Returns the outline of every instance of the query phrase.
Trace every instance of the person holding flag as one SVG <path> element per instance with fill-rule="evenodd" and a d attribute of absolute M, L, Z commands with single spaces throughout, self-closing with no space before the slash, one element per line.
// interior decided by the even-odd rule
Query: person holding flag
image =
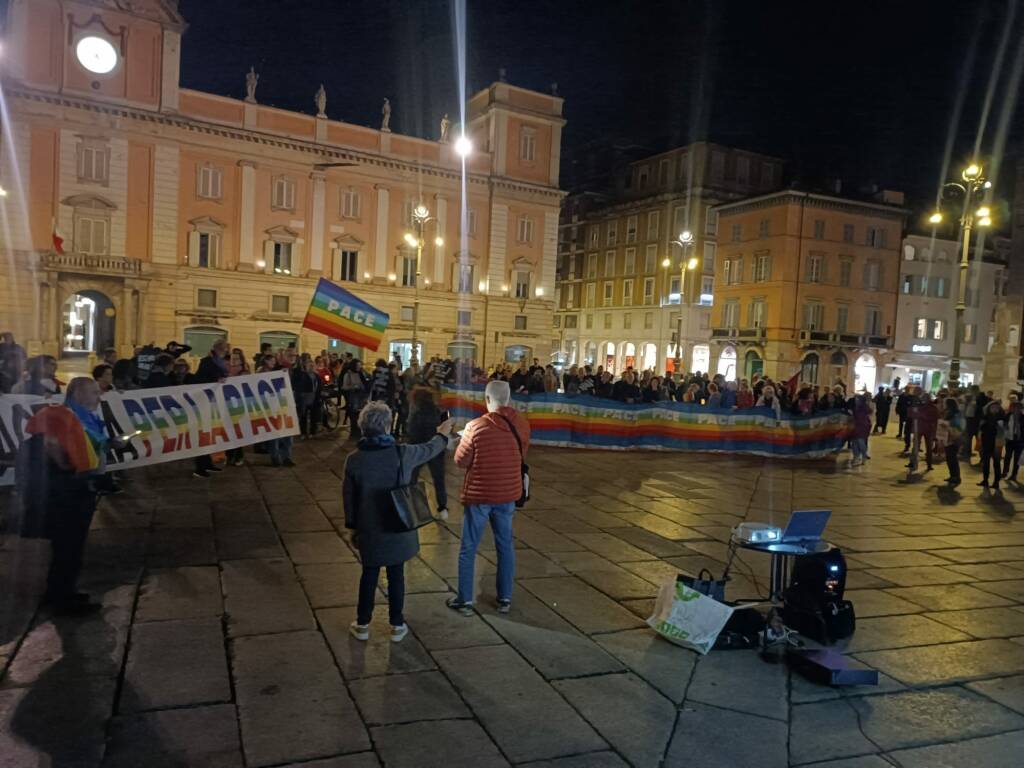
<path fill-rule="evenodd" d="M 35 413 L 26 424 L 25 431 L 30 436 L 20 450 L 17 461 L 16 480 L 22 506 L 21 535 L 30 538 L 47 538 L 51 541 L 52 551 L 44 600 L 56 613 L 78 615 L 94 612 L 101 607 L 87 595 L 76 591 L 77 580 L 82 566 L 84 548 L 97 502 L 97 484 L 103 476 L 108 439 L 102 418 L 96 413 L 100 402 L 100 386 L 91 378 L 79 377 L 69 383 L 63 405 L 46 406 Z"/>

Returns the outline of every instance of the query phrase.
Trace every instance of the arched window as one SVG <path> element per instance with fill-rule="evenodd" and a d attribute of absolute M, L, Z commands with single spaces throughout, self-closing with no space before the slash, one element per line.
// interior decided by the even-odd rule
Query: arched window
<path fill-rule="evenodd" d="M 595 365 L 597 356 L 597 344 L 594 342 L 587 342 L 583 362 L 584 365 Z"/>
<path fill-rule="evenodd" d="M 197 357 L 203 357 L 207 356 L 214 343 L 218 341 L 227 339 L 227 332 L 224 328 L 196 326 L 184 329 L 184 343 L 192 348 L 190 354 Z"/>
<path fill-rule="evenodd" d="M 397 359 L 401 361 L 401 367 L 405 368 L 411 364 L 413 351 L 411 339 L 397 339 L 390 342 L 388 350 L 389 360 Z M 419 364 L 423 364 L 424 360 L 424 345 L 422 341 L 417 340 L 417 350 L 416 359 Z"/>
<path fill-rule="evenodd" d="M 818 383 L 819 356 L 815 353 L 810 353 L 804 357 L 801 366 L 801 383 L 814 384 Z"/>
<path fill-rule="evenodd" d="M 699 344 L 694 346 L 692 350 L 691 367 L 691 372 L 695 372 L 708 373 L 710 366 L 710 349 L 708 345 L 704 344 Z"/>
<path fill-rule="evenodd" d="M 517 363 L 524 358 L 529 364 L 532 354 L 532 348 L 525 345 L 510 345 L 505 347 L 505 361 L 511 363 Z"/>
<path fill-rule="evenodd" d="M 466 341 L 455 341 L 448 344 L 447 350 L 448 358 L 452 360 L 459 360 L 471 363 L 475 363 L 477 355 L 477 346 L 475 343 Z"/>
<path fill-rule="evenodd" d="M 846 366 L 848 362 L 847 356 L 842 352 L 838 351 L 831 354 L 830 364 L 834 366 Z"/>
<path fill-rule="evenodd" d="M 271 344 L 274 352 L 285 349 L 291 344 L 295 344 L 297 349 L 299 338 L 297 334 L 285 331 L 268 331 L 260 334 L 259 341 L 261 346 L 267 343 Z"/>
<path fill-rule="evenodd" d="M 736 381 L 736 369 L 737 355 L 734 346 L 727 346 L 723 348 L 718 361 L 717 373 L 723 376 L 728 381 Z"/>
<path fill-rule="evenodd" d="M 864 353 L 857 359 L 854 370 L 855 379 L 854 384 L 854 391 L 858 392 L 862 391 L 873 392 L 875 387 L 877 368 L 876 361 L 871 355 Z"/>
<path fill-rule="evenodd" d="M 749 350 L 745 355 L 745 376 L 748 380 L 752 378 L 755 373 L 763 373 L 763 361 L 759 353 L 754 350 Z"/>

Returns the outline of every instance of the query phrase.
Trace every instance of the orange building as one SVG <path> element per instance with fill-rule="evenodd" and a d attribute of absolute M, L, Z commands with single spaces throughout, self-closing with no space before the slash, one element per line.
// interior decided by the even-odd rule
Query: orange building
<path fill-rule="evenodd" d="M 414 207 L 424 204 L 431 214 L 421 266 L 419 336 L 425 356 L 447 354 L 484 363 L 524 355 L 548 358 L 554 292 L 563 100 L 498 82 L 469 98 L 466 130 L 474 145 L 463 175 L 462 160 L 448 141 L 429 140 L 329 119 L 317 103 L 317 116 L 260 106 L 257 81 L 239 72 L 240 100 L 179 87 L 180 47 L 185 26 L 172 3 L 143 0 L 118 5 L 72 0 L 22 0 L 9 4 L 3 64 L 4 141 L 0 181 L 7 190 L 1 239 L 6 279 L 0 282 L 0 330 L 11 329 L 30 351 L 82 357 L 112 344 L 126 355 L 138 344 L 183 340 L 201 353 L 218 337 L 252 352 L 260 342 L 295 342 L 308 351 L 340 345 L 300 327 L 317 278 L 326 275 L 392 316 L 381 357 L 396 351 L 410 359 L 417 258 L 405 241 Z M 63 238 L 63 253 L 55 246 L 54 233 Z"/>
<path fill-rule="evenodd" d="M 801 370 L 801 381 L 828 386 L 839 378 L 859 391 L 863 386 L 872 389 L 892 348 L 895 331 L 902 231 L 907 213 L 901 193 L 883 192 L 876 203 L 792 190 L 787 190 L 718 206 L 718 242 L 715 272 L 715 309 L 712 316 L 712 369 L 730 378 L 749 378 L 757 371 L 785 381 Z"/>
<path fill-rule="evenodd" d="M 682 330 L 681 364 L 685 371 L 708 371 L 710 323 L 713 310 L 716 240 L 720 236 L 712 205 L 777 189 L 783 172 L 780 159 L 702 141 L 630 162 L 612 181 L 612 189 L 598 193 L 588 191 L 571 195 L 563 205 L 557 279 L 555 332 L 558 337 L 552 344 L 566 363 L 601 365 L 618 374 L 628 367 L 665 371 L 674 369 L 677 339 Z M 689 232 L 693 241 L 684 247 L 673 242 L 684 232 Z M 695 258 L 693 270 L 682 268 Z"/>

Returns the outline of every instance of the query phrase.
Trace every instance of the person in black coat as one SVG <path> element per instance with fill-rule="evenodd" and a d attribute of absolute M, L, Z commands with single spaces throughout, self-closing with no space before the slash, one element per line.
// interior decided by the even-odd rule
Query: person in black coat
<path fill-rule="evenodd" d="M 641 392 L 639 387 L 635 382 L 635 378 L 632 371 L 626 371 L 621 379 L 613 385 L 612 392 L 612 398 L 623 403 L 639 403 L 641 400 Z"/>
<path fill-rule="evenodd" d="M 429 443 L 397 445 L 391 434 L 392 414 L 384 402 L 369 402 L 359 414 L 358 426 L 362 435 L 356 452 L 349 455 L 345 466 L 342 492 L 346 528 L 353 531 L 352 544 L 358 551 L 362 565 L 356 621 L 350 625 L 350 632 L 357 640 L 368 641 L 380 568 L 386 568 L 387 574 L 391 640 L 398 643 L 408 632 L 403 615 L 404 601 L 404 564 L 419 552 L 419 542 L 417 530 L 406 531 L 400 527 L 390 492 L 397 487 L 410 483 L 414 469 L 446 450 L 453 423 L 449 420 L 439 425 Z"/>
<path fill-rule="evenodd" d="M 435 435 L 442 422 L 442 413 L 434 401 L 433 394 L 429 389 L 415 389 L 412 396 L 412 409 L 408 420 L 406 434 L 409 444 L 427 444 Z M 445 474 L 446 454 L 443 452 L 430 459 L 427 464 L 434 487 L 439 518 L 445 520 L 448 516 L 447 505 L 448 501 L 445 483 Z M 413 470 L 412 481 L 417 483 L 422 465 Z"/>
<path fill-rule="evenodd" d="M 228 373 L 226 357 L 229 352 L 229 346 L 226 340 L 220 339 L 213 344 L 208 355 L 202 358 L 196 372 L 191 378 L 190 383 L 203 384 L 218 383 L 227 377 Z M 208 478 L 210 474 L 223 471 L 220 467 L 214 465 L 212 457 L 208 454 L 195 457 L 193 476 L 199 478 Z"/>
<path fill-rule="evenodd" d="M 177 382 L 173 381 L 171 377 L 171 372 L 175 362 L 173 357 L 169 354 L 161 353 L 156 358 L 144 384 L 144 388 L 151 389 L 155 388 L 175 386 Z"/>
<path fill-rule="evenodd" d="M 876 423 L 873 432 L 885 434 L 892 404 L 892 396 L 890 391 L 883 387 L 879 387 L 878 392 L 874 398 Z"/>

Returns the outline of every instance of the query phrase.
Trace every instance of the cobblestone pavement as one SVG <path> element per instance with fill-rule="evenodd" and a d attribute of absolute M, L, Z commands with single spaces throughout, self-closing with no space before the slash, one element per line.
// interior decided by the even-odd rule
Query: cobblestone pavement
<path fill-rule="evenodd" d="M 922 766 L 1020 767 L 1024 748 L 1024 521 L 1024 490 L 1011 485 L 1002 497 L 979 490 L 974 468 L 956 492 L 940 486 L 942 467 L 918 482 L 907 484 L 892 436 L 872 439 L 868 466 L 848 471 L 845 459 L 802 463 L 708 455 L 590 452 L 538 448 L 531 453 L 534 499 L 516 518 L 517 577 L 513 611 L 500 617 L 493 607 L 494 549 L 486 539 L 479 559 L 480 615 L 462 618 L 443 607 L 456 573 L 461 516 L 423 530 L 421 556 L 407 565 L 409 637 L 396 646 L 386 638 L 386 611 L 379 606 L 368 645 L 349 638 L 359 565 L 341 538 L 340 477 L 347 446 L 325 438 L 296 445 L 297 469 L 271 469 L 260 455 L 207 481 L 192 480 L 184 463 L 133 472 L 125 495 L 103 501 L 89 541 L 85 587 L 104 597 L 103 615 L 87 620 L 56 620 L 36 609 L 43 552 L 7 537 L 0 552 L 0 766 L 308 766 L 338 768 L 522 765 L 571 768 L 828 765 L 833 767 Z M 644 625 L 659 583 L 680 571 L 721 570 L 729 529 L 742 519 L 784 522 L 791 509 L 825 506 L 835 511 L 827 534 L 846 551 L 859 629 L 844 647 L 856 662 L 879 670 L 879 686 L 838 690 L 815 685 L 749 651 L 713 652 L 703 658 L 661 640 Z M 729 594 L 744 597 L 763 589 L 767 563 L 748 553 Z"/>

